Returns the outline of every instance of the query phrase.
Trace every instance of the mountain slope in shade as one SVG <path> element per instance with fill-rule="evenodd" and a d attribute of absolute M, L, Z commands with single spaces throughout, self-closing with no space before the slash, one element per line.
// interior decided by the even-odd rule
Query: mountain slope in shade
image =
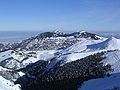
<path fill-rule="evenodd" d="M 77 90 L 120 90 L 120 74 L 114 74 L 109 77 L 102 78 L 89 80 L 89 81 L 84 82 L 82 86 L 80 86 L 82 87 Z"/>
<path fill-rule="evenodd" d="M 111 65 L 112 71 L 110 71 L 111 75 L 110 77 L 101 78 L 99 79 L 95 79 L 87 81 L 84 83 L 83 84 L 78 90 L 119 90 L 120 88 L 120 81 L 119 83 L 120 79 L 120 50 L 116 50 L 118 51 L 113 51 L 105 53 L 104 56 L 107 57 L 100 62 L 104 64 L 102 65 L 109 65 L 107 64 Z"/>

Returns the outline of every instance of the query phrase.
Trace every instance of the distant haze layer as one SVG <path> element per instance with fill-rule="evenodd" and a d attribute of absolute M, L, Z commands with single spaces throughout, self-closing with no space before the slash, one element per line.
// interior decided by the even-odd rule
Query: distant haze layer
<path fill-rule="evenodd" d="M 25 39 L 39 34 L 43 32 L 47 32 L 45 31 L 0 31 L 0 42 L 5 43 L 11 43 L 20 41 Z M 101 35 L 99 36 L 109 37 L 113 37 L 111 36 L 118 38 L 120 38 L 120 33 L 106 33 L 98 32 L 96 33 L 96 32 L 94 33 Z M 68 31 L 64 32 L 67 33 L 71 33 Z"/>

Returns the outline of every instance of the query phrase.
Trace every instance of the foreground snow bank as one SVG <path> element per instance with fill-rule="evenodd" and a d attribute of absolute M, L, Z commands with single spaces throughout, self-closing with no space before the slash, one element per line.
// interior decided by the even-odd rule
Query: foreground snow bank
<path fill-rule="evenodd" d="M 20 87 L 20 85 L 19 84 L 15 85 L 11 82 L 10 81 L 5 79 L 1 76 L 0 77 L 0 90 L 21 90 Z"/>
<path fill-rule="evenodd" d="M 88 81 L 84 83 L 82 84 L 84 85 L 80 86 L 82 87 L 77 90 L 110 90 L 114 88 L 120 88 L 120 74 L 114 74 L 109 77 L 101 78 L 97 79 L 93 79 Z M 117 90 L 119 89 L 114 89 Z"/>

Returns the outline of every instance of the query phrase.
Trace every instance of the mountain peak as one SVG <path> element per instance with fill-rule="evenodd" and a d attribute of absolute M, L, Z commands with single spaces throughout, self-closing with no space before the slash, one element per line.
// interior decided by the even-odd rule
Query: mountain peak
<path fill-rule="evenodd" d="M 58 30 L 54 30 L 53 33 L 58 33 L 56 34 L 62 33 L 64 33 Z"/>
<path fill-rule="evenodd" d="M 83 30 L 79 32 L 81 33 L 79 34 L 85 33 L 87 32 Z"/>

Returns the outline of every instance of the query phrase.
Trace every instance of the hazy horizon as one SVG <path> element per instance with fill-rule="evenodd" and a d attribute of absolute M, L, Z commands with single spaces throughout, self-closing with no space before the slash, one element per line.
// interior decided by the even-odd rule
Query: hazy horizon
<path fill-rule="evenodd" d="M 37 33 L 42 32 L 49 32 L 58 31 L 66 33 L 70 33 L 68 32 L 72 33 L 73 32 L 77 32 L 84 31 L 94 33 L 120 33 L 120 30 L 116 30 L 118 31 L 114 30 L 110 31 L 111 30 L 87 30 L 83 29 L 79 30 L 81 29 L 75 30 L 63 30 L 57 29 L 54 29 L 50 30 L 0 30 L 0 32 L 39 32 Z"/>
<path fill-rule="evenodd" d="M 24 40 L 28 38 L 32 37 L 41 33 L 47 32 L 51 32 L 49 30 L 47 31 L 38 31 L 40 30 L 33 31 L 35 30 L 31 31 L 33 30 L 29 31 L 17 31 L 13 30 L 15 31 L 0 31 L 0 43 L 11 43 L 18 42 L 22 40 Z M 101 36 L 109 37 L 114 36 L 112 37 L 120 38 L 120 31 L 119 33 L 117 32 L 98 32 L 88 31 L 88 32 L 97 34 Z M 78 31 L 62 31 L 65 33 L 71 33 L 76 32 Z"/>

